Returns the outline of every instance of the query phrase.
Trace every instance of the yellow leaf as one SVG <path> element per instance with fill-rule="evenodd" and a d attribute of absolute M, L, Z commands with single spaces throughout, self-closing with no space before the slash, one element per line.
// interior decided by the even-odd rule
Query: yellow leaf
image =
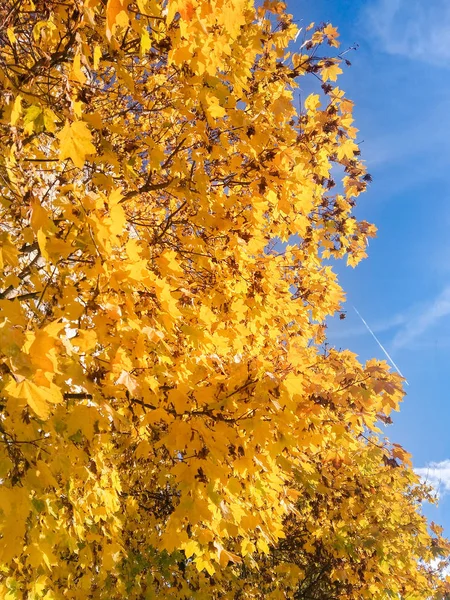
<path fill-rule="evenodd" d="M 150 37 L 147 32 L 144 32 L 141 37 L 140 48 L 141 46 L 141 53 L 144 54 L 150 50 L 152 46 L 152 43 Z"/>
<path fill-rule="evenodd" d="M 124 0 L 108 0 L 106 11 L 107 17 L 107 30 L 112 31 L 115 24 L 126 26 L 128 22 L 128 16 L 126 10 L 126 4 Z"/>
<path fill-rule="evenodd" d="M 12 397 L 24 399 L 37 416 L 45 421 L 49 416 L 50 412 L 49 401 L 50 392 L 47 388 L 40 387 L 28 380 L 25 380 L 20 383 L 12 381 L 7 385 L 5 389 Z"/>
<path fill-rule="evenodd" d="M 45 229 L 50 223 L 49 215 L 47 211 L 41 204 L 39 200 L 33 199 L 31 206 L 31 217 L 30 222 L 32 229 L 36 232 L 41 229 Z"/>
<path fill-rule="evenodd" d="M 262 552 L 265 554 L 269 554 L 270 550 L 269 546 L 263 538 L 259 538 L 257 542 L 257 548 Z"/>
<path fill-rule="evenodd" d="M 55 339 L 49 335 L 45 330 L 38 330 L 34 335 L 34 339 L 31 344 L 29 351 L 32 363 L 38 368 L 48 372 L 54 372 L 56 366 L 56 362 L 52 352 L 50 351 L 54 350 L 55 343 Z"/>
<path fill-rule="evenodd" d="M 255 552 L 255 545 L 247 539 L 243 539 L 241 543 L 241 553 L 244 557 Z"/>
<path fill-rule="evenodd" d="M 136 458 L 143 458 L 147 459 L 152 452 L 153 448 L 147 440 L 142 440 L 138 445 L 136 448 L 135 454 Z"/>
<path fill-rule="evenodd" d="M 93 330 L 79 330 L 77 336 L 72 340 L 73 345 L 78 347 L 81 352 L 88 352 L 94 349 L 96 344 L 97 338 L 97 333 Z"/>
<path fill-rule="evenodd" d="M 39 247 L 40 252 L 43 258 L 48 261 L 49 259 L 50 258 L 46 248 L 47 244 L 47 239 L 45 233 L 41 230 L 43 229 L 39 229 L 37 233 L 37 239 Z"/>
<path fill-rule="evenodd" d="M 328 24 L 323 30 L 323 32 L 326 36 L 328 40 L 329 45 L 336 47 L 339 47 L 339 43 L 336 38 L 340 36 L 337 29 L 330 24 Z"/>
<path fill-rule="evenodd" d="M 21 95 L 17 95 L 15 99 L 11 113 L 10 123 L 14 126 L 18 121 L 21 115 L 22 111 L 22 99 Z"/>
<path fill-rule="evenodd" d="M 11 241 L 9 235 L 4 232 L 0 232 L 0 253 L 2 258 L 3 264 L 14 266 L 18 266 L 18 250 Z"/>
<path fill-rule="evenodd" d="M 27 133 L 31 133 L 34 131 L 39 132 L 43 130 L 44 126 L 43 111 L 41 105 L 31 105 L 25 110 L 25 114 L 23 120 L 24 125 L 24 129 Z"/>
<path fill-rule="evenodd" d="M 337 149 L 337 155 L 339 160 L 345 158 L 350 160 L 353 159 L 355 152 L 359 150 L 357 144 L 350 139 L 345 139 L 339 146 Z"/>
<path fill-rule="evenodd" d="M 80 52 L 77 52 L 74 58 L 72 65 L 72 70 L 71 75 L 73 80 L 74 79 L 80 83 L 83 84 L 86 82 L 87 78 L 81 68 L 81 57 Z"/>
<path fill-rule="evenodd" d="M 123 370 L 120 375 L 115 384 L 124 385 L 132 395 L 133 395 L 138 387 L 138 383 L 136 379 L 127 372 L 128 371 Z"/>
<path fill-rule="evenodd" d="M 198 572 L 201 572 L 204 568 L 211 577 L 215 572 L 215 569 L 211 561 L 207 559 L 206 559 L 202 556 L 198 556 L 194 561 Z"/>
<path fill-rule="evenodd" d="M 11 44 L 14 44 L 17 40 L 15 35 L 14 30 L 12 27 L 8 27 L 7 30 L 7 35 L 9 40 Z"/>
<path fill-rule="evenodd" d="M 321 104 L 319 95 L 317 94 L 310 94 L 305 101 L 305 108 L 310 111 L 316 111 Z"/>
<path fill-rule="evenodd" d="M 335 63 L 331 61 L 324 61 L 321 71 L 321 76 L 323 81 L 331 80 L 332 81 L 337 81 L 337 76 L 343 72 L 338 63 Z"/>
<path fill-rule="evenodd" d="M 346 113 L 348 112 L 352 112 L 354 104 L 351 100 L 347 99 L 343 99 L 340 104 L 341 111 Z"/>
<path fill-rule="evenodd" d="M 197 542 L 194 540 L 190 540 L 190 541 L 183 545 L 182 548 L 183 549 L 187 559 L 188 558 L 189 558 L 195 554 L 198 554 L 199 550 L 199 546 Z"/>
<path fill-rule="evenodd" d="M 207 115 L 213 119 L 220 118 L 226 114 L 226 110 L 220 105 L 218 98 L 212 95 L 208 94 L 205 99 L 206 105 L 206 109 Z"/>
<path fill-rule="evenodd" d="M 102 57 L 102 51 L 100 46 L 96 45 L 94 49 L 93 58 L 93 66 L 95 70 L 97 70 L 99 66 L 101 57 Z"/>
<path fill-rule="evenodd" d="M 187 21 L 191 20 L 195 12 L 194 6 L 192 0 L 169 0 L 168 4 L 167 23 L 170 24 L 173 20 L 177 12 L 178 12 L 183 20 Z"/>
<path fill-rule="evenodd" d="M 55 113 L 50 109 L 49 108 L 45 108 L 43 112 L 43 116 L 44 126 L 45 130 L 49 131 L 53 133 L 56 129 L 56 125 L 57 117 Z"/>
<path fill-rule="evenodd" d="M 98 414 L 95 407 L 77 404 L 74 408 L 67 420 L 67 432 L 70 437 L 80 431 L 89 441 L 93 439 L 95 430 L 95 424 L 98 419 Z"/>
<path fill-rule="evenodd" d="M 76 121 L 72 123 L 67 123 L 64 127 L 57 135 L 60 141 L 60 159 L 70 158 L 78 168 L 82 168 L 84 164 L 86 155 L 95 153 L 96 149 L 92 142 L 92 135 L 86 123 L 82 121 Z"/>
<path fill-rule="evenodd" d="M 103 122 L 101 116 L 98 112 L 93 112 L 95 113 L 87 113 L 83 114 L 83 120 L 84 120 L 92 127 L 96 129 L 101 130 L 103 127 Z"/>

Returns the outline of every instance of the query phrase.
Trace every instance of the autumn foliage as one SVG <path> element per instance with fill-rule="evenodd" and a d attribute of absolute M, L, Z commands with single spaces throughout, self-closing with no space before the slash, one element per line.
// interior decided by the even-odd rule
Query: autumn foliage
<path fill-rule="evenodd" d="M 44 0 L 4 0 L 0 5 L 0 359 L 0 595 L 6 599 L 256 599 L 418 598 L 443 597 L 445 584 L 440 575 L 449 548 L 436 525 L 429 529 L 420 505 L 431 496 L 414 474 L 406 451 L 380 437 L 380 423 L 387 423 L 402 398 L 402 380 L 381 361 L 360 364 L 353 353 L 325 348 L 325 318 L 339 310 L 345 298 L 328 259 L 343 258 L 354 267 L 362 257 L 375 227 L 352 216 L 355 200 L 371 179 L 360 159 L 351 103 L 336 83 L 342 65 L 337 30 L 329 24 L 300 30 L 281 2 L 268 0 L 256 8 L 251 0 Z M 316 91 L 298 101 L 303 82 Z"/>

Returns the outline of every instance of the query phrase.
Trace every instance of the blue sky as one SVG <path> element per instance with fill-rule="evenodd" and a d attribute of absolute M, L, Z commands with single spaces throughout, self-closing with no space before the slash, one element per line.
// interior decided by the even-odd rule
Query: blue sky
<path fill-rule="evenodd" d="M 369 257 L 354 270 L 338 265 L 340 281 L 347 293 L 347 319 L 330 323 L 329 337 L 334 346 L 352 349 L 363 360 L 373 357 L 384 359 L 384 355 L 350 305 L 355 306 L 367 321 L 409 382 L 402 409 L 386 432 L 392 440 L 401 444 L 413 454 L 414 466 L 434 484 L 439 485 L 441 500 L 438 509 L 427 509 L 428 516 L 445 527 L 446 533 L 450 537 L 450 393 L 449 389 L 450 359 L 450 1 L 441 0 L 287 0 L 288 9 L 305 27 L 311 22 L 332 22 L 340 31 L 341 50 L 359 43 L 359 49 L 346 55 L 352 63 L 340 79 L 340 86 L 356 104 L 354 114 L 363 156 L 374 179 L 369 191 L 359 199 L 358 216 L 376 224 L 379 230 L 377 239 L 370 242 Z"/>

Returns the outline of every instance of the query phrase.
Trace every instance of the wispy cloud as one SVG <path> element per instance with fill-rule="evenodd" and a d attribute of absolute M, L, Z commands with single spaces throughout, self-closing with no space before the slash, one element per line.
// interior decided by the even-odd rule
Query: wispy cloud
<path fill-rule="evenodd" d="M 370 323 L 371 335 L 384 333 L 384 340 L 391 339 L 385 342 L 390 349 L 394 351 L 411 345 L 420 339 L 420 348 L 429 346 L 435 348 L 447 347 L 449 343 L 447 336 L 443 340 L 441 328 L 435 340 L 424 335 L 436 325 L 444 325 L 447 332 L 450 325 L 450 312 L 450 283 L 434 298 L 427 302 L 415 303 L 389 318 Z M 347 321 L 342 321 L 335 318 L 329 321 L 329 334 L 338 340 L 369 334 L 365 324 L 348 326 Z"/>
<path fill-rule="evenodd" d="M 436 65 L 442 65 L 450 67 L 450 45 L 448 41 L 450 37 L 450 3 L 446 0 L 377 0 L 368 4 L 364 12 L 365 20 L 376 43 L 381 44 L 384 50 L 390 54 L 403 56 L 424 61 Z"/>
<path fill-rule="evenodd" d="M 415 471 L 421 478 L 424 482 L 432 486 L 440 496 L 450 492 L 450 459 L 445 460 L 440 462 L 432 462 L 425 467 L 415 469 Z"/>
<path fill-rule="evenodd" d="M 423 309 L 418 315 L 411 317 L 404 327 L 396 334 L 392 342 L 391 347 L 397 349 L 410 344 L 432 327 L 439 321 L 450 314 L 450 284 L 444 288 L 444 289 L 433 301 L 423 308 Z"/>
<path fill-rule="evenodd" d="M 433 99 L 433 111 L 426 111 L 422 114 L 420 119 L 413 119 L 407 125 L 394 122 L 390 123 L 390 128 L 381 133 L 374 131 L 364 147 L 364 156 L 371 169 L 378 169 L 382 167 L 390 169 L 393 177 L 376 179 L 378 189 L 385 184 L 387 189 L 382 191 L 390 195 L 395 192 L 413 188 L 427 179 L 435 179 L 448 174 L 448 158 L 450 146 L 448 134 L 450 89 L 442 87 L 440 100 Z M 402 177 L 397 177 L 399 166 L 412 160 L 416 160 L 414 170 L 409 169 Z M 401 91 L 395 90 L 396 95 L 406 102 L 411 102 L 411 98 L 404 97 Z M 425 98 L 419 98 L 414 104 L 424 102 Z"/>

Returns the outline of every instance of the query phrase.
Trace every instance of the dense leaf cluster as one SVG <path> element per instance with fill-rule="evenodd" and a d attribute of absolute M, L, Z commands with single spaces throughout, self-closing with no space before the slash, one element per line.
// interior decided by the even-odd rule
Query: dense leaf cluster
<path fill-rule="evenodd" d="M 376 423 L 387 422 L 402 398 L 402 379 L 378 360 L 361 365 L 353 353 L 325 348 L 325 319 L 340 309 L 345 296 L 327 259 L 344 257 L 352 267 L 364 256 L 367 240 L 376 230 L 353 216 L 355 200 L 371 179 L 360 159 L 351 103 L 335 82 L 341 72 L 336 29 L 329 24 L 300 30 L 280 1 L 267 0 L 257 8 L 251 0 L 4 0 L 0 7 L 0 400 L 0 595 L 7 599 L 247 599 L 428 598 L 446 593 L 441 573 L 449 547 L 436 525 L 430 531 L 419 507 L 431 495 L 417 480 L 405 450 L 380 438 Z M 298 88 L 307 80 L 318 90 L 298 102 Z"/>

